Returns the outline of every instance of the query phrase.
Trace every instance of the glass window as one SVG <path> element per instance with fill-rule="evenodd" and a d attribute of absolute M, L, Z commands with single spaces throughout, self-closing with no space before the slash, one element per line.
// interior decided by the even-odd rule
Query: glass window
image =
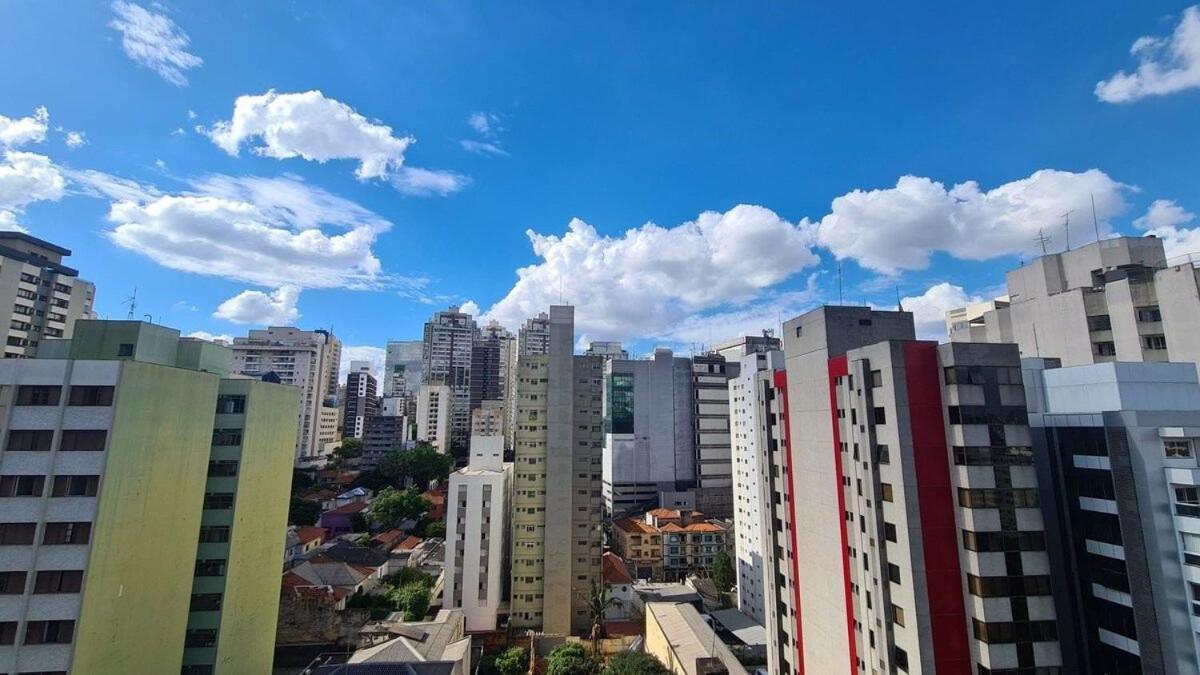
<path fill-rule="evenodd" d="M 44 528 L 43 545 L 60 545 L 85 544 L 89 542 L 91 522 L 48 522 Z"/>
<path fill-rule="evenodd" d="M 96 496 L 98 491 L 99 475 L 59 475 L 54 478 L 51 497 L 76 497 L 80 496 L 89 497 Z"/>
<path fill-rule="evenodd" d="M 246 397 L 243 395 L 220 395 L 217 399 L 217 407 L 216 412 L 219 414 L 242 414 L 245 410 Z"/>
<path fill-rule="evenodd" d="M 113 404 L 114 386 L 81 386 L 70 386 L 68 405 L 75 406 L 109 406 Z"/>
<path fill-rule="evenodd" d="M 54 570 L 52 571 L 39 571 L 36 576 L 34 590 L 34 594 L 71 593 L 79 593 L 82 586 L 83 572 L 79 570 Z"/>
<path fill-rule="evenodd" d="M 1164 443 L 1165 456 L 1169 458 L 1188 458 L 1192 457 L 1192 445 L 1190 440 L 1186 439 L 1166 439 Z"/>
<path fill-rule="evenodd" d="M 606 432 L 616 434 L 634 434 L 634 374 L 620 373 L 614 373 L 609 377 L 608 398 L 608 418 L 606 422 Z"/>
<path fill-rule="evenodd" d="M 53 440 L 53 430 L 13 430 L 9 432 L 7 451 L 49 451 Z"/>
<path fill-rule="evenodd" d="M 47 406 L 58 405 L 61 391 L 61 386 L 25 385 L 20 385 L 18 389 L 15 405 L 24 406 L 28 405 Z"/>
<path fill-rule="evenodd" d="M 107 430 L 64 430 L 61 437 L 59 449 L 63 451 L 103 451 L 107 440 Z"/>
<path fill-rule="evenodd" d="M 40 497 L 43 492 L 45 477 L 32 475 L 6 475 L 0 477 L 0 497 Z"/>

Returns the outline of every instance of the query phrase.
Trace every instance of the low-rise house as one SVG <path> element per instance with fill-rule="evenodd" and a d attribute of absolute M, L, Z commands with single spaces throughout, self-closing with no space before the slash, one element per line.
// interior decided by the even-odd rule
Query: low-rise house
<path fill-rule="evenodd" d="M 313 675 L 352 675 L 358 673 L 404 673 L 408 675 L 468 675 L 472 672 L 471 639 L 465 632 L 465 619 L 461 609 L 439 610 L 433 621 L 406 622 L 399 619 L 399 613 L 393 614 L 388 620 L 367 623 L 361 631 L 363 642 L 360 648 L 347 657 L 343 655 L 327 655 L 304 671 Z"/>
<path fill-rule="evenodd" d="M 730 551 L 732 536 L 729 524 L 717 519 L 709 519 L 701 512 L 683 509 L 656 508 L 639 517 L 627 517 L 614 522 L 614 548 L 633 568 L 633 574 L 638 578 L 677 580 L 697 572 L 710 570 L 717 553 Z"/>
<path fill-rule="evenodd" d="M 366 503 L 369 502 L 373 494 L 371 490 L 363 487 L 355 487 L 340 493 L 333 497 L 325 500 L 322 504 L 322 510 L 329 511 L 344 506 L 351 503 L 360 502 Z"/>
<path fill-rule="evenodd" d="M 422 492 L 423 497 L 428 500 L 431 506 L 424 516 L 431 521 L 444 521 L 446 513 L 446 486 L 439 486 Z"/>
<path fill-rule="evenodd" d="M 616 601 L 613 606 L 608 608 L 605 613 L 606 620 L 615 621 L 628 619 L 633 616 L 633 579 L 629 572 L 625 563 L 620 557 L 610 551 L 606 551 L 602 557 L 602 578 L 604 583 L 608 588 L 609 597 Z"/>
<path fill-rule="evenodd" d="M 658 602 L 690 604 L 702 613 L 704 609 L 703 597 L 693 588 L 683 583 L 673 582 L 650 582 L 637 580 L 632 588 L 633 594 L 632 598 L 634 611 L 639 616 L 644 616 L 648 604 Z"/>
<path fill-rule="evenodd" d="M 311 552 L 324 543 L 326 532 L 324 528 L 316 526 L 303 526 L 301 527 L 289 527 L 285 541 L 285 567 L 290 566 L 293 562 Z"/>
<path fill-rule="evenodd" d="M 379 549 L 383 551 L 391 551 L 396 545 L 407 537 L 406 533 L 402 529 L 396 528 L 375 534 L 371 539 L 372 543 Z"/>
<path fill-rule="evenodd" d="M 353 532 L 355 516 L 365 517 L 364 511 L 369 507 L 366 502 L 352 502 L 323 513 L 320 518 L 319 525 L 327 530 L 328 536 L 334 537 Z"/>
<path fill-rule="evenodd" d="M 731 675 L 748 675 L 747 671 L 728 647 L 719 639 L 714 631 L 693 605 L 681 603 L 652 602 L 646 605 L 645 620 L 645 651 L 655 657 L 670 671 L 676 675 L 705 675 L 713 673 L 727 673 Z"/>

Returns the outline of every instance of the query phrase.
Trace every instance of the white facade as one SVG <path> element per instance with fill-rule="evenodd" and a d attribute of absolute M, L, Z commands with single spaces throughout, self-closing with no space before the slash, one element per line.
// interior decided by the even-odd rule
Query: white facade
<path fill-rule="evenodd" d="M 441 385 L 422 385 L 418 392 L 417 407 L 417 440 L 427 442 L 443 452 L 449 452 L 450 428 L 452 401 L 452 392 L 449 386 Z"/>
<path fill-rule="evenodd" d="M 502 462 L 504 441 L 503 435 L 471 437 L 471 457 L 468 466 L 453 473 L 449 478 L 447 497 L 447 518 L 444 603 L 447 608 L 461 608 L 466 618 L 466 631 L 489 631 L 499 628 L 498 614 L 505 599 L 503 590 L 508 572 L 506 561 L 508 546 L 507 541 L 512 465 Z"/>
<path fill-rule="evenodd" d="M 71 254 L 69 250 L 19 232 L 0 232 L 0 312 L 7 315 L 7 333 L 4 354 L 5 358 L 33 357 L 41 340 L 48 338 L 71 338 L 75 320 L 91 318 L 95 291 L 94 285 L 77 277 L 77 271 L 61 264 L 63 257 Z"/>
<path fill-rule="evenodd" d="M 324 330 L 305 331 L 292 327 L 270 327 L 264 330 L 251 330 L 248 337 L 235 337 L 233 346 L 233 372 L 251 377 L 259 378 L 268 373 L 275 373 L 282 384 L 300 387 L 302 394 L 297 423 L 298 429 L 296 456 L 298 462 L 319 460 L 331 450 L 330 444 L 337 442 L 337 408 L 325 406 L 327 399 L 337 391 L 341 345 L 336 337 Z M 329 412 L 332 411 L 332 425 Z"/>

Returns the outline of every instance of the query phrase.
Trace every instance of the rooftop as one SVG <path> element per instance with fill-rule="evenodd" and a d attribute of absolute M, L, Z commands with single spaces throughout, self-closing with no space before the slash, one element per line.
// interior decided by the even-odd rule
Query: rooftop
<path fill-rule="evenodd" d="M 610 584 L 632 584 L 633 580 L 624 561 L 618 556 L 611 552 L 605 552 L 602 557 L 602 577 L 605 583 Z"/>
<path fill-rule="evenodd" d="M 646 605 L 648 625 L 652 618 L 662 631 L 679 667 L 688 675 L 697 675 L 701 672 L 712 672 L 708 667 L 701 671 L 698 661 L 709 659 L 718 659 L 730 675 L 747 675 L 747 671 L 724 643 L 720 640 L 694 607 L 688 604 L 651 602 Z"/>

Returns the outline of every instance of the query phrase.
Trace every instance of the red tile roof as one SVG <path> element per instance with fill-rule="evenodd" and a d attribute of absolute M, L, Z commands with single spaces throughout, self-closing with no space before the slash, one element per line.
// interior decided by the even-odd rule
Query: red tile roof
<path fill-rule="evenodd" d="M 359 501 L 361 502 L 352 502 L 332 510 L 326 511 L 324 515 L 328 515 L 332 514 L 337 515 L 352 515 L 361 512 L 367 508 L 369 504 Z"/>
<path fill-rule="evenodd" d="M 373 537 L 372 541 L 383 546 L 392 546 L 405 535 L 401 529 L 393 529 L 378 534 Z"/>
<path fill-rule="evenodd" d="M 611 552 L 605 552 L 602 557 L 602 577 L 605 583 L 610 584 L 632 584 L 633 580 L 624 561 L 618 556 Z"/>
<path fill-rule="evenodd" d="M 640 519 L 630 517 L 626 517 L 614 522 L 614 526 L 631 533 L 648 534 L 657 534 L 659 530 Z"/>
<path fill-rule="evenodd" d="M 295 533 L 298 542 L 304 544 L 316 540 L 323 540 L 326 535 L 325 528 L 314 526 L 304 526 L 296 529 Z"/>
<path fill-rule="evenodd" d="M 393 550 L 401 550 L 406 551 L 414 549 L 423 542 L 423 539 L 419 537 L 410 535 L 394 547 Z"/>

